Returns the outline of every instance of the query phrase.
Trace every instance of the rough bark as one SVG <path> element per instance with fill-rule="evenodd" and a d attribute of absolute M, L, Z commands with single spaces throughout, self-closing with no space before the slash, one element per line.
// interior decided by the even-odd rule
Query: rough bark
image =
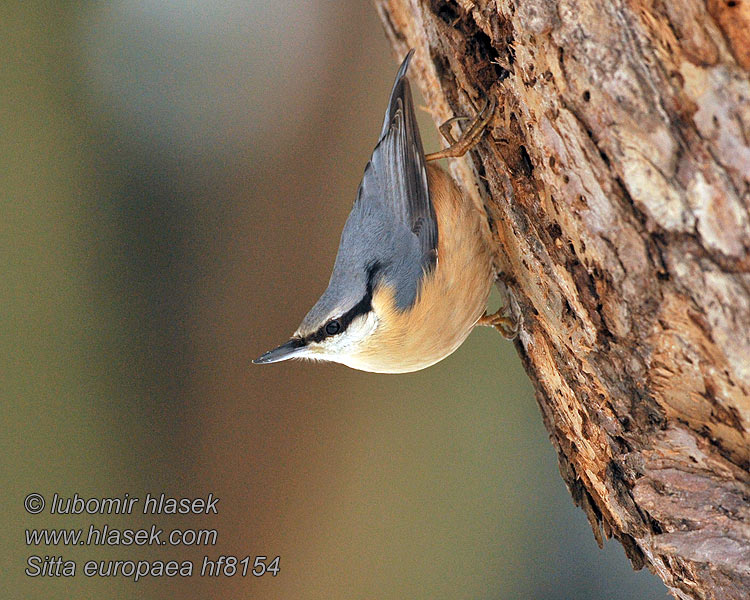
<path fill-rule="evenodd" d="M 559 458 L 560 469 L 574 499 L 586 512 L 599 542 L 603 535 L 619 538 L 636 569 L 646 565 L 658 574 L 677 598 L 749 598 L 750 589 L 750 187 L 750 1 L 573 0 L 507 1 L 375 0 L 387 32 L 400 57 L 411 47 L 417 48 L 415 76 L 437 123 L 457 114 L 473 114 L 487 95 L 496 95 L 499 106 L 493 126 L 472 155 L 473 162 L 452 161 L 453 176 L 487 209 L 498 262 L 523 325 L 516 346 L 536 389 L 537 400 Z"/>

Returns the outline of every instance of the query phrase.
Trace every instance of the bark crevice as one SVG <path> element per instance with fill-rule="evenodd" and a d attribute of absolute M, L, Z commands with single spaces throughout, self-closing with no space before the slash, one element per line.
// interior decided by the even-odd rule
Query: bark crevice
<path fill-rule="evenodd" d="M 597 2 L 593 0 L 497 1 L 375 0 L 387 33 L 400 56 L 414 46 L 416 77 L 437 124 L 455 115 L 474 114 L 489 94 L 499 101 L 493 125 L 468 161 L 451 161 L 450 168 L 470 199 L 486 209 L 498 265 L 523 321 L 516 347 L 536 389 L 537 400 L 571 495 L 588 517 L 596 538 L 616 537 L 637 569 L 644 565 L 658 574 L 677 598 L 750 598 L 750 179 L 750 2 Z"/>

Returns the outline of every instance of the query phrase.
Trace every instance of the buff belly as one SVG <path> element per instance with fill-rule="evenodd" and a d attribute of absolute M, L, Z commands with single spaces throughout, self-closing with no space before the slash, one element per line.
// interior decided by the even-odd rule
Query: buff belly
<path fill-rule="evenodd" d="M 466 338 L 484 312 L 494 278 L 492 254 L 487 241 L 488 229 L 484 212 L 461 194 L 449 176 L 437 166 L 428 165 L 428 177 L 431 196 L 438 222 L 438 259 L 435 268 L 424 277 L 414 307 L 400 312 L 395 306 L 393 290 L 386 286 L 380 286 L 374 291 L 372 304 L 378 323 L 367 344 L 341 361 L 351 367 L 362 370 L 385 373 L 398 373 L 414 371 L 425 368 L 443 359 L 456 350 Z"/>

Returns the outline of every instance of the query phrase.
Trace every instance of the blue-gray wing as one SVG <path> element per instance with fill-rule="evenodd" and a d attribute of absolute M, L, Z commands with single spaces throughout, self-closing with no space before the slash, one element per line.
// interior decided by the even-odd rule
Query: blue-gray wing
<path fill-rule="evenodd" d="M 425 271 L 431 269 L 435 262 L 438 237 L 437 224 L 429 193 L 423 147 L 415 115 L 410 86 L 406 74 L 414 50 L 408 53 L 399 70 L 391 93 L 379 141 L 366 168 L 362 183 L 360 201 L 368 201 L 372 195 L 379 195 L 386 206 L 392 210 L 396 225 L 405 225 L 418 239 L 421 255 L 418 260 Z"/>
<path fill-rule="evenodd" d="M 436 220 L 429 194 L 423 149 L 415 117 L 412 97 L 406 74 L 413 51 L 410 51 L 400 67 L 390 97 L 379 141 L 365 170 L 355 202 L 344 229 L 329 286 L 305 318 L 300 328 L 302 332 L 313 331 L 328 319 L 344 314 L 364 302 L 379 279 L 394 287 L 396 305 L 403 310 L 412 305 L 417 295 L 422 277 L 434 267 L 437 255 L 438 232 Z"/>

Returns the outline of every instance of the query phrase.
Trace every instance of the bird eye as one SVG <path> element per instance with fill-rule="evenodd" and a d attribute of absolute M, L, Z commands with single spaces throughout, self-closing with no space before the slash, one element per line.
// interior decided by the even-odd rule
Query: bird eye
<path fill-rule="evenodd" d="M 341 329 L 341 325 L 338 320 L 332 320 L 326 324 L 325 329 L 326 334 L 331 336 L 337 334 Z"/>

